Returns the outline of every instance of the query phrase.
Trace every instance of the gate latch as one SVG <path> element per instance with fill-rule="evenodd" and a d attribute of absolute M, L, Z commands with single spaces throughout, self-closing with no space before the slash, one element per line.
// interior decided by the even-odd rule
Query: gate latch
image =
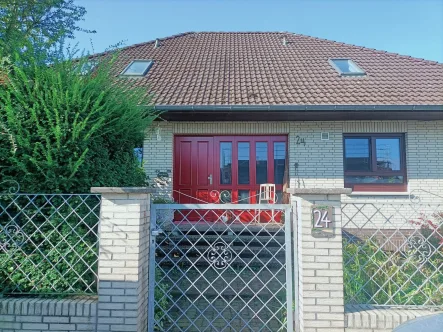
<path fill-rule="evenodd" d="M 151 232 L 152 236 L 157 236 L 163 233 L 163 230 L 159 229 L 155 230 L 154 230 Z"/>

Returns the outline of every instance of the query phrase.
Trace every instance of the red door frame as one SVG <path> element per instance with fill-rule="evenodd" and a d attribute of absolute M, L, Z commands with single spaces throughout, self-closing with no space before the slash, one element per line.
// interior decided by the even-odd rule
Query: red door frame
<path fill-rule="evenodd" d="M 177 145 L 184 139 L 193 142 L 200 140 L 212 140 L 212 157 L 210 154 L 208 159 L 213 161 L 211 166 L 208 165 L 212 171 L 213 185 L 207 186 L 209 190 L 215 190 L 219 191 L 226 190 L 231 190 L 232 200 L 234 202 L 238 201 L 238 190 L 249 190 L 249 196 L 252 196 L 250 203 L 257 203 L 255 194 L 259 189 L 260 185 L 256 183 L 256 142 L 268 142 L 267 157 L 268 162 L 267 173 L 268 183 L 274 183 L 274 142 L 284 142 L 286 149 L 286 157 L 288 153 L 288 135 L 237 135 L 233 136 L 223 135 L 205 136 L 193 135 L 174 135 L 174 157 L 173 161 L 174 169 L 174 173 L 173 190 L 179 190 L 181 186 L 179 182 L 180 175 L 180 152 Z M 231 184 L 224 185 L 220 184 L 220 142 L 232 142 L 232 175 Z M 247 142 L 250 144 L 249 157 L 249 175 L 250 179 L 249 184 L 238 184 L 238 142 Z M 191 160 L 198 160 L 194 146 L 189 157 Z M 276 191 L 282 191 L 284 184 L 276 184 Z M 174 197 L 177 202 L 178 194 L 174 191 Z M 197 191 L 194 189 L 193 196 L 198 197 Z M 193 173 L 193 176 L 203 176 L 203 174 Z M 213 199 L 209 199 L 208 202 L 213 202 Z"/>

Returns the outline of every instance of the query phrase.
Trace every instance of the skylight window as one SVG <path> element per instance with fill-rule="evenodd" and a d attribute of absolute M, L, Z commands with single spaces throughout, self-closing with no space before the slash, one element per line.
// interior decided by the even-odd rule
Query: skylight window
<path fill-rule="evenodd" d="M 126 76 L 145 76 L 151 67 L 153 63 L 153 61 L 149 60 L 134 60 L 125 68 L 121 74 L 121 75 Z"/>
<path fill-rule="evenodd" d="M 336 71 L 341 75 L 360 76 L 366 75 L 365 71 L 360 68 L 356 63 L 349 59 L 329 59 L 330 64 L 331 64 Z"/>

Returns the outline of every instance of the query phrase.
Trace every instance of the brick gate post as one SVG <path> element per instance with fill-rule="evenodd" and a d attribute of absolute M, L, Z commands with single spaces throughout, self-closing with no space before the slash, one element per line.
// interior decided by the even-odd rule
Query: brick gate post
<path fill-rule="evenodd" d="M 143 332 L 147 331 L 148 276 L 150 194 L 156 190 L 148 188 L 112 188 L 91 188 L 91 192 L 101 194 L 101 204 L 99 230 L 98 292 L 98 300 L 97 331 L 120 331 Z"/>
<path fill-rule="evenodd" d="M 294 211 L 296 223 L 297 243 L 293 245 L 297 246 L 298 284 L 298 307 L 296 316 L 298 320 L 296 324 L 299 332 L 343 332 L 345 324 L 343 280 L 343 258 L 341 210 L 341 194 L 351 194 L 351 189 L 305 189 L 289 188 L 288 192 L 292 194 L 291 202 L 294 207 Z M 318 206 L 331 206 L 334 220 L 335 236 L 328 238 L 321 238 L 312 236 L 312 212 L 311 208 L 314 204 Z"/>

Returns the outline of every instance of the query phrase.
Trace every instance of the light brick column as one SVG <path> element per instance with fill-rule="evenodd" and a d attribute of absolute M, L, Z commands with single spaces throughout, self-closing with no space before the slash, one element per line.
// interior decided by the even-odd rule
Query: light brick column
<path fill-rule="evenodd" d="M 147 328 L 148 276 L 149 236 L 149 222 L 150 194 L 155 190 L 147 188 L 92 188 L 90 192 L 102 194 L 101 204 L 99 232 L 98 296 L 99 294 L 98 307 L 97 331 L 122 331 L 145 332 Z"/>
<path fill-rule="evenodd" d="M 345 189 L 301 189 L 291 188 L 287 191 L 292 194 L 291 203 L 295 206 L 294 210 L 297 235 L 297 244 L 298 288 L 298 320 L 299 332 L 343 332 L 345 327 L 343 279 L 343 261 L 341 221 L 341 194 L 348 194 L 352 191 Z M 312 204 L 333 206 L 335 236 L 331 238 L 316 238 L 311 235 L 312 224 L 311 209 Z"/>

